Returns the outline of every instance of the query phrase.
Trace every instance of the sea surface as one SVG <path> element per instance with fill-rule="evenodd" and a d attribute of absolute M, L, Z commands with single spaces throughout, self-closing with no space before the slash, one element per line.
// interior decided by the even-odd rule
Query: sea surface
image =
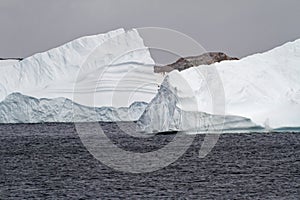
<path fill-rule="evenodd" d="M 204 158 L 198 158 L 199 149 L 206 135 L 197 135 L 192 144 L 184 154 L 173 163 L 166 167 L 157 171 L 137 174 L 117 171 L 103 164 L 92 156 L 82 143 L 76 131 L 74 123 L 48 123 L 44 124 L 34 124 L 0 125 L 0 199 L 141 199 L 161 199 L 165 198 L 188 199 L 300 199 L 300 133 L 278 133 L 222 134 L 215 148 Z M 162 134 L 147 138 L 135 138 L 124 133 L 116 123 L 100 123 L 106 135 L 117 145 L 124 150 L 143 153 L 159 149 L 173 140 L 175 134 Z"/>

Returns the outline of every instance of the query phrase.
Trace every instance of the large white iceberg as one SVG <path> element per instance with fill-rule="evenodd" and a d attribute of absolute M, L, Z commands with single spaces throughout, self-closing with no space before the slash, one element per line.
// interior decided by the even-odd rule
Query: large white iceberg
<path fill-rule="evenodd" d="M 148 48 L 144 45 L 143 40 L 135 29 L 127 31 L 119 29 L 108 33 L 80 38 L 46 52 L 36 54 L 12 65 L 8 65 L 7 60 L 0 68 L 0 101 L 10 94 L 17 92 L 30 96 L 38 98 L 53 98 L 64 97 L 86 106 L 94 106 L 98 107 L 107 106 L 113 106 L 117 107 L 130 105 L 136 101 L 149 101 L 155 96 L 161 75 L 153 73 L 153 68 L 154 62 L 151 56 Z"/>
<path fill-rule="evenodd" d="M 225 61 L 211 65 L 195 67 L 180 72 L 172 70 L 163 81 L 164 76 L 153 72 L 154 61 L 137 30 L 128 30 L 119 29 L 108 33 L 80 38 L 64 45 L 19 61 L 14 60 L 0 61 L 0 123 L 17 123 L 89 121 L 121 121 L 136 120 L 144 132 L 155 132 L 179 130 L 199 131 L 212 130 L 255 129 L 259 128 L 270 129 L 289 127 L 300 127 L 300 40 L 288 43 L 263 54 L 256 54 L 237 61 Z M 146 109 L 146 104 L 138 102 L 149 103 Z"/>
<path fill-rule="evenodd" d="M 157 95 L 148 106 L 139 121 L 140 127 L 147 132 L 156 132 L 178 130 L 189 130 L 193 131 L 202 130 L 206 128 L 217 129 L 251 128 L 260 127 L 267 129 L 273 129 L 285 127 L 300 127 L 300 40 L 288 43 L 265 53 L 253 55 L 237 61 L 225 61 L 217 63 L 212 66 L 201 66 L 185 70 L 180 72 L 176 71 L 171 72 L 165 79 Z M 222 97 L 218 99 L 224 102 L 223 113 L 221 108 L 215 109 L 219 105 L 213 101 L 219 95 Z M 218 82 L 223 84 L 218 85 Z"/>

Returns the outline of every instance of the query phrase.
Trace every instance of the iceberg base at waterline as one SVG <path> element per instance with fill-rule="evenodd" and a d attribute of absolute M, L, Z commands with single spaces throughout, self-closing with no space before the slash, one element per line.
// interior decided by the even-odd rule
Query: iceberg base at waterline
<path fill-rule="evenodd" d="M 197 111 L 187 111 L 180 109 L 177 105 L 179 104 L 178 99 L 175 92 L 169 90 L 168 83 L 168 78 L 166 78 L 164 82 L 161 86 L 159 91 L 157 95 L 148 105 L 140 118 L 137 123 L 140 131 L 147 133 L 169 132 L 172 131 L 183 131 L 191 133 L 219 133 L 227 131 L 237 131 L 241 132 L 262 131 L 264 130 L 264 128 L 253 123 L 250 119 L 238 116 L 215 115 Z"/>
<path fill-rule="evenodd" d="M 56 122 L 92 122 L 101 121 L 106 122 L 129 121 L 136 121 L 140 117 L 148 103 L 142 102 L 135 102 L 128 107 L 122 107 L 118 108 L 110 107 L 102 107 L 98 108 L 89 107 L 85 106 L 75 103 L 68 99 L 64 98 L 60 98 L 48 99 L 44 98 L 40 99 L 23 95 L 19 93 L 13 93 L 5 98 L 5 100 L 0 103 L 0 123 L 33 123 Z"/>

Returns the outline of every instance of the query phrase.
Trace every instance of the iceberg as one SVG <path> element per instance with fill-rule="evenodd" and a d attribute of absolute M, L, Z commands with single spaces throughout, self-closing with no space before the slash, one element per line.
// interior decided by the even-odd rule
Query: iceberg
<path fill-rule="evenodd" d="M 2 63 L 0 69 L 0 101 L 10 94 L 17 92 L 29 96 L 37 98 L 53 98 L 64 97 L 82 105 L 96 107 L 110 106 L 119 107 L 123 106 L 127 107 L 136 101 L 149 101 L 154 97 L 157 92 L 157 85 L 161 83 L 158 79 L 162 79 L 162 75 L 154 74 L 153 69 L 154 62 L 151 56 L 148 48 L 144 45 L 143 40 L 135 29 L 129 30 L 119 29 L 107 33 L 79 38 L 66 44 L 43 53 L 39 53 L 15 63 Z"/>
<path fill-rule="evenodd" d="M 193 132 L 198 133 L 218 133 L 227 131 L 232 132 L 236 130 L 239 132 L 248 132 L 249 130 L 256 131 L 263 131 L 264 128 L 255 124 L 249 119 L 244 117 L 238 116 L 223 115 L 211 114 L 199 111 L 188 111 L 182 109 L 178 98 L 176 89 L 171 86 L 170 87 L 169 76 L 167 76 L 162 84 L 158 93 L 154 99 L 150 102 L 141 116 L 137 123 L 140 131 L 146 133 L 152 133 L 176 131 L 183 131 L 193 133 Z M 193 99 L 189 102 L 193 105 Z"/>
<path fill-rule="evenodd" d="M 0 103 L 0 123 L 33 123 L 56 122 L 93 122 L 98 121 L 107 122 L 130 121 L 136 121 L 141 115 L 145 109 L 148 103 L 142 102 L 135 102 L 128 107 L 122 107 L 118 108 L 110 107 L 104 107 L 96 108 L 84 106 L 73 102 L 71 100 L 61 97 L 60 98 L 48 99 L 45 98 L 39 99 L 20 94 L 21 93 L 13 93 L 6 97 L 5 100 Z"/>
<path fill-rule="evenodd" d="M 130 30 L 118 29 L 107 33 L 79 38 L 66 44 L 43 53 L 39 53 L 22 60 L 0 60 L 0 123 L 76 122 L 105 121 L 136 121 L 143 132 L 189 131 L 196 132 L 231 130 L 268 130 L 300 127 L 300 40 L 288 43 L 267 52 L 250 56 L 239 60 L 232 59 L 209 65 L 190 66 L 171 71 L 166 76 L 154 72 L 155 63 L 137 30 Z M 193 60 L 197 57 L 188 57 Z"/>
<path fill-rule="evenodd" d="M 173 71 L 168 74 L 155 98 L 149 103 L 145 111 L 139 120 L 138 123 L 142 130 L 146 132 L 187 131 L 199 131 L 207 129 L 220 130 L 228 130 L 237 128 L 244 129 L 262 128 L 268 130 L 277 129 L 283 127 L 300 127 L 300 40 L 287 43 L 282 46 L 261 54 L 256 54 L 239 60 L 229 61 L 224 61 L 211 66 L 203 65 L 187 69 L 183 71 Z M 224 94 L 223 100 L 224 108 L 216 111 L 215 107 L 218 106 L 214 101 L 214 97 L 221 95 Z M 218 86 L 217 81 L 218 77 L 222 84 Z"/>

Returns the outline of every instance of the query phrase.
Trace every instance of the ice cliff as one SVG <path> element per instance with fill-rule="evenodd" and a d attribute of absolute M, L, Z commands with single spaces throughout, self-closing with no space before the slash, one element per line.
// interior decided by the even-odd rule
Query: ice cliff
<path fill-rule="evenodd" d="M 19 62 L 10 62 L 6 61 L 0 68 L 0 101 L 10 94 L 17 92 L 37 98 L 51 98 L 64 97 L 86 106 L 94 106 L 98 107 L 107 106 L 128 106 L 136 101 L 150 101 L 155 95 L 157 91 L 157 78 L 160 76 L 153 73 L 153 68 L 154 62 L 147 47 L 144 46 L 143 40 L 135 29 L 127 31 L 119 29 L 107 33 L 79 38 L 66 44 L 43 53 L 39 53 L 24 59 Z M 91 101 L 92 97 L 96 101 Z M 14 65 L 7 65 L 12 63 Z"/>

